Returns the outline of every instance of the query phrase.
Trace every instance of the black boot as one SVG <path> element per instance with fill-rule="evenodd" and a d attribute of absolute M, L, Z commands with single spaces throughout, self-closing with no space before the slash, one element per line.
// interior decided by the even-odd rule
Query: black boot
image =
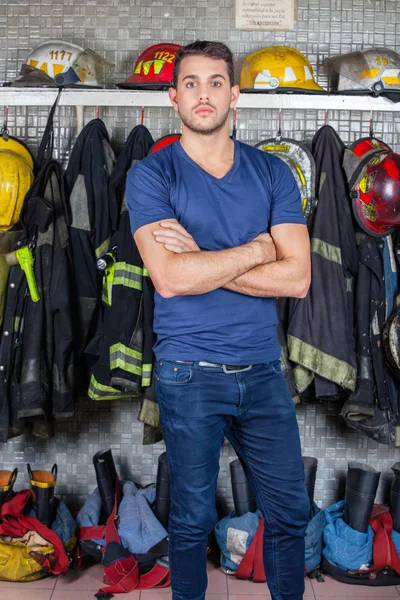
<path fill-rule="evenodd" d="M 32 471 L 30 466 L 28 463 L 27 467 L 31 485 L 33 504 L 37 519 L 50 529 L 54 520 L 56 512 L 56 505 L 54 493 L 57 477 L 57 465 L 54 464 L 51 471 L 36 470 Z"/>
<path fill-rule="evenodd" d="M 390 500 L 390 510 L 393 522 L 393 528 L 396 532 L 400 533 L 400 462 L 396 462 L 391 468 L 394 473 L 395 477 L 392 483 L 391 489 Z"/>
<path fill-rule="evenodd" d="M 308 457 L 304 456 L 303 460 L 305 479 L 305 483 L 310 503 L 310 511 L 312 508 L 314 499 L 314 495 L 316 476 L 318 464 L 318 460 L 312 457 Z"/>
<path fill-rule="evenodd" d="M 17 477 L 18 470 L 17 468 L 12 471 L 5 470 L 0 470 L 0 508 L 6 502 L 10 500 L 13 496 L 13 487 Z"/>
<path fill-rule="evenodd" d="M 230 470 L 234 504 L 236 516 L 240 516 L 248 512 L 254 512 L 258 509 L 255 501 L 248 481 L 239 459 L 236 459 L 230 463 Z"/>
<path fill-rule="evenodd" d="M 96 474 L 97 483 L 102 505 L 102 509 L 100 517 L 100 524 L 105 524 L 108 518 L 111 514 L 113 510 L 115 502 L 116 482 L 117 475 L 111 449 L 97 452 L 93 457 L 93 462 Z"/>
<path fill-rule="evenodd" d="M 168 532 L 168 527 L 170 507 L 170 478 L 167 457 L 167 453 L 165 452 L 158 457 L 158 465 L 156 485 L 155 514 L 157 518 Z"/>
<path fill-rule="evenodd" d="M 368 523 L 371 515 L 375 497 L 380 477 L 380 473 L 371 467 L 361 463 L 353 462 L 348 464 L 348 472 L 346 484 L 344 511 L 344 521 L 352 528 L 365 534 L 368 530 Z"/>

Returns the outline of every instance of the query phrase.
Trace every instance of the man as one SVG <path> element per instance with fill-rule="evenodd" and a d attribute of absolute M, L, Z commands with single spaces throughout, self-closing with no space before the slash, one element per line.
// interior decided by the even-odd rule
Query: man
<path fill-rule="evenodd" d="M 206 552 L 207 536 L 216 522 L 215 499 L 221 445 L 226 435 L 244 465 L 258 505 L 265 519 L 264 565 L 273 600 L 301 600 L 304 590 L 304 537 L 309 510 L 295 409 L 282 375 L 276 332 L 275 296 L 305 297 L 310 283 L 310 259 L 309 238 L 301 210 L 299 192 L 288 167 L 276 157 L 229 138 L 228 113 L 236 104 L 240 92 L 233 80 L 232 52 L 222 43 L 197 41 L 177 53 L 170 99 L 182 122 L 182 139 L 137 163 L 128 174 L 127 190 L 133 235 L 156 289 L 154 328 L 156 335 L 156 389 L 171 478 L 171 509 L 169 525 L 170 562 L 173 600 L 204 600 L 207 585 Z"/>

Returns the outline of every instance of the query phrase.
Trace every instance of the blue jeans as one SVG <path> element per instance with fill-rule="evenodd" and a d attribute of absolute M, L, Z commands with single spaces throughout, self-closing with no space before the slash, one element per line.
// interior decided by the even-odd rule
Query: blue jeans
<path fill-rule="evenodd" d="M 197 362 L 161 360 L 156 362 L 156 390 L 168 458 L 171 482 L 171 508 L 169 524 L 169 540 L 172 593 L 173 600 L 204 600 L 207 586 L 206 561 L 207 537 L 217 521 L 215 502 L 220 452 L 225 436 L 231 443 L 244 466 L 258 506 L 265 519 L 265 528 L 263 556 L 268 586 L 273 600 L 302 600 L 304 591 L 304 537 L 308 521 L 309 501 L 304 482 L 304 473 L 295 407 L 287 389 L 279 360 L 254 366 L 250 370 L 237 373 L 227 373 L 219 367 L 200 367 Z"/>

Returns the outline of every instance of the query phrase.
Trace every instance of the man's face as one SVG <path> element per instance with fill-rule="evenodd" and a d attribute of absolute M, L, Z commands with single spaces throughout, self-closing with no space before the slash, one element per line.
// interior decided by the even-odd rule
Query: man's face
<path fill-rule="evenodd" d="M 217 60 L 202 56 L 188 56 L 183 59 L 180 65 L 177 88 L 170 88 L 169 95 L 174 108 L 179 114 L 182 121 L 187 128 L 196 133 L 207 135 L 213 134 L 221 129 L 227 121 L 230 109 L 236 105 L 239 92 L 238 85 L 231 88 L 226 62 L 221 59 Z"/>

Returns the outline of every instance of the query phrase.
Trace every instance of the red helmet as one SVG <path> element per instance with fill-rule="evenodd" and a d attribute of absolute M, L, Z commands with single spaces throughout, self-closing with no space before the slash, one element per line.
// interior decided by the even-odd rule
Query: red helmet
<path fill-rule="evenodd" d="M 350 146 L 350 148 L 356 155 L 360 157 L 366 154 L 367 152 L 378 149 L 385 149 L 391 152 L 391 149 L 386 143 L 381 140 L 377 138 L 371 137 L 366 137 L 359 139 Z"/>
<path fill-rule="evenodd" d="M 385 236 L 393 232 L 395 226 L 400 225 L 400 155 L 395 153 L 385 144 L 373 145 L 374 149 L 368 149 L 368 145 L 362 140 L 366 153 L 360 154 L 362 144 L 355 143 L 355 148 L 345 151 L 344 166 L 348 179 L 354 214 L 359 225 L 366 233 L 375 237 Z"/>
<path fill-rule="evenodd" d="M 181 138 L 181 133 L 176 133 L 178 134 L 169 134 L 162 137 L 157 140 L 152 146 L 149 151 L 149 154 L 153 153 L 175 142 Z"/>
<path fill-rule="evenodd" d="M 152 46 L 147 49 L 139 56 L 132 74 L 128 79 L 118 84 L 119 88 L 144 89 L 162 90 L 166 89 L 172 85 L 173 71 L 177 52 L 182 46 L 171 43 L 161 43 Z"/>

